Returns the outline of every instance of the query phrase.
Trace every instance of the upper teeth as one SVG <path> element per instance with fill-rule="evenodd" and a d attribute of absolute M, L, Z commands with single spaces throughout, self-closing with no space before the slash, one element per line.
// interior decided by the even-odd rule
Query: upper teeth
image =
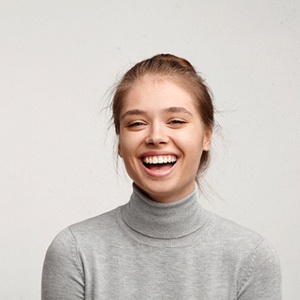
<path fill-rule="evenodd" d="M 147 157 L 143 158 L 143 162 L 147 163 L 148 164 L 154 164 L 171 163 L 176 162 L 176 157 L 168 155 L 169 156 L 155 156 Z"/>

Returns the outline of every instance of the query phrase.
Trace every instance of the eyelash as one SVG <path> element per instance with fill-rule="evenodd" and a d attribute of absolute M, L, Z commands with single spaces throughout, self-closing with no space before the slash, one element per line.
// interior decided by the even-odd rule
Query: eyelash
<path fill-rule="evenodd" d="M 173 120 L 172 120 L 168 123 L 173 124 L 185 124 L 186 122 L 182 120 L 175 119 Z"/>
<path fill-rule="evenodd" d="M 187 122 L 182 120 L 176 119 L 169 121 L 168 124 L 173 125 L 177 125 L 186 124 Z M 145 125 L 147 125 L 143 122 L 134 122 L 129 124 L 125 127 L 130 128 L 137 127 Z"/>
<path fill-rule="evenodd" d="M 127 125 L 128 128 L 135 127 L 143 125 L 145 125 L 145 123 L 141 122 L 133 122 L 135 123 L 131 123 Z"/>

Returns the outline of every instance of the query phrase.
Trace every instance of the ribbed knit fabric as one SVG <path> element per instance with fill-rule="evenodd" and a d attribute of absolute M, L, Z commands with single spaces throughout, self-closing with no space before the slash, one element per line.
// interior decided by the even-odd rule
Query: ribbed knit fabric
<path fill-rule="evenodd" d="M 144 196 L 135 186 L 130 200 L 127 204 L 107 213 L 71 226 L 60 233 L 54 240 L 48 249 L 44 264 L 42 286 L 42 300 L 59 299 L 71 300 L 84 299 L 189 299 L 219 300 L 228 299 L 251 300 L 281 299 L 281 278 L 279 262 L 272 246 L 264 239 L 251 231 L 215 215 L 202 208 L 199 203 L 199 195 L 197 190 L 179 201 L 166 204 L 157 203 Z"/>
<path fill-rule="evenodd" d="M 193 193 L 176 202 L 162 204 L 151 200 L 144 196 L 134 185 L 134 191 L 128 204 L 121 208 L 121 214 L 120 218 L 127 224 L 129 228 L 141 234 L 150 238 L 150 239 L 145 238 L 151 244 L 161 243 L 159 240 L 169 240 L 187 237 L 190 239 L 190 235 L 192 235 L 201 228 L 206 221 L 207 218 L 204 210 L 200 205 L 198 201 L 199 196 L 196 188 Z M 174 245 L 172 241 L 170 245 Z"/>

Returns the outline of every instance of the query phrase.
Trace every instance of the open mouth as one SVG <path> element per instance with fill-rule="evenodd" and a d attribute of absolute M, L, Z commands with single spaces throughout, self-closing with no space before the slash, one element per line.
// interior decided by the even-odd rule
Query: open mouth
<path fill-rule="evenodd" d="M 170 169 L 174 165 L 176 164 L 177 160 L 178 159 L 174 156 L 172 155 L 168 155 L 166 156 L 154 156 L 144 157 L 142 160 L 145 167 L 151 170 L 161 170 L 161 171 Z"/>

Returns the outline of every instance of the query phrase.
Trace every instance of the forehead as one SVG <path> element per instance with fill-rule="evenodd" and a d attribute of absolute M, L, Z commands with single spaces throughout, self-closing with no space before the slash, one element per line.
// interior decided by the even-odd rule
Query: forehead
<path fill-rule="evenodd" d="M 131 87 L 123 100 L 122 107 L 122 111 L 129 109 L 138 108 L 149 109 L 164 109 L 176 106 L 185 107 L 190 110 L 197 110 L 193 96 L 184 86 L 169 78 L 161 76 L 156 76 L 146 75 L 135 82 Z"/>

